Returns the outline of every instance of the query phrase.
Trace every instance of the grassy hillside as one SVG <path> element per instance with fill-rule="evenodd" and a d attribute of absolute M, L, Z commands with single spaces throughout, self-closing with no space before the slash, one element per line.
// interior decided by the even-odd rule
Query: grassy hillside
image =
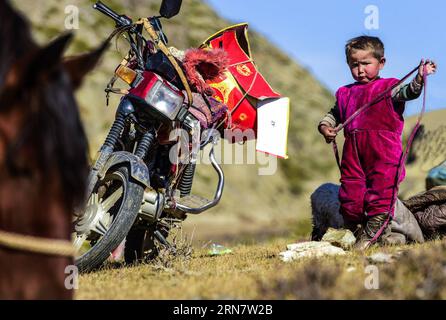
<path fill-rule="evenodd" d="M 446 126 L 444 122 L 446 118 L 446 110 L 440 109 L 425 114 L 421 122 L 424 127 L 424 133 L 420 139 L 415 141 L 412 148 L 413 154 L 417 157 L 414 162 L 407 166 L 407 176 L 401 187 L 401 197 L 405 198 L 416 193 L 423 191 L 425 188 L 425 178 L 430 169 L 446 160 Z M 414 116 L 407 119 L 405 129 L 405 137 L 409 135 L 417 120 L 418 116 Z"/>
<path fill-rule="evenodd" d="M 258 165 L 224 165 L 227 180 L 223 199 L 220 205 L 198 218 L 193 217 L 193 223 L 208 223 L 208 219 L 215 227 L 220 222 L 229 225 L 239 225 L 254 228 L 257 223 L 275 226 L 290 219 L 294 220 L 299 217 L 308 216 L 308 192 L 321 180 L 333 174 L 334 162 L 330 153 L 330 149 L 322 140 L 315 129 L 319 119 L 332 103 L 333 99 L 329 91 L 319 84 L 308 71 L 301 67 L 254 30 L 250 30 L 250 39 L 254 58 L 263 75 L 277 91 L 290 98 L 292 103 L 289 139 L 289 160 L 279 160 L 279 170 L 274 176 L 258 176 Z M 42 44 L 64 31 L 65 11 L 68 5 L 75 5 L 79 10 L 79 30 L 75 30 L 76 35 L 68 53 L 73 54 L 83 52 L 99 44 L 113 29 L 114 23 L 90 7 L 95 2 L 91 0 L 49 0 L 13 1 L 32 20 L 36 39 Z M 112 97 L 109 108 L 105 108 L 105 98 L 103 90 L 117 64 L 127 50 L 121 41 L 117 46 L 120 52 L 114 47 L 106 54 L 100 66 L 90 74 L 82 89 L 77 94 L 84 122 L 89 138 L 93 155 L 103 140 L 113 118 L 119 97 Z M 162 23 L 171 45 L 183 49 L 197 46 L 210 35 L 232 23 L 223 19 L 201 0 L 184 0 L 180 15 Z M 160 0 L 107 0 L 103 1 L 119 13 L 125 13 L 135 19 L 140 16 L 157 14 Z M 213 171 L 207 166 L 200 166 L 197 180 L 194 184 L 194 190 L 205 196 L 212 196 L 215 180 Z"/>
<path fill-rule="evenodd" d="M 418 245 L 369 250 L 364 254 L 349 252 L 345 257 L 309 259 L 288 263 L 281 262 L 277 256 L 290 243 L 309 238 L 310 227 L 309 192 L 323 181 L 336 181 L 338 175 L 330 146 L 326 145 L 315 129 L 318 121 L 333 102 L 333 96 L 313 78 L 311 74 L 288 57 L 254 30 L 249 31 L 254 58 L 265 77 L 277 91 L 291 98 L 292 106 L 289 140 L 289 160 L 279 162 L 279 170 L 274 176 L 258 176 L 258 169 L 262 165 L 224 165 L 227 181 L 221 205 L 201 215 L 189 217 L 185 224 L 187 241 L 194 241 L 193 249 L 183 238 L 179 256 L 163 255 L 154 263 L 122 268 L 108 267 L 100 271 L 81 276 L 76 299 L 104 299 L 111 298 L 132 299 L 292 299 L 445 299 L 445 243 L 440 241 Z M 113 23 L 91 8 L 93 0 L 40 0 L 28 1 L 14 0 L 15 4 L 29 16 L 33 23 L 35 35 L 39 42 L 45 43 L 64 30 L 65 7 L 75 4 L 80 11 L 80 22 L 75 39 L 69 50 L 69 54 L 81 53 L 98 45 L 113 30 Z M 111 97 L 110 106 L 106 109 L 103 89 L 126 50 L 120 42 L 120 52 L 113 48 L 105 56 L 100 66 L 91 73 L 77 96 L 93 153 L 102 142 L 113 118 L 119 97 Z M 184 0 L 180 15 L 163 24 L 171 45 L 183 49 L 197 46 L 211 34 L 232 23 L 223 19 L 201 0 Z M 410 195 L 423 189 L 425 172 L 437 161 L 432 150 L 443 150 L 438 137 L 446 137 L 442 121 L 446 115 L 445 110 L 427 114 L 424 121 L 428 129 L 436 133 L 430 136 L 427 148 L 418 147 L 420 159 L 408 168 L 408 177 L 402 186 L 402 193 Z M 102 0 L 120 13 L 125 13 L 132 17 L 156 14 L 160 0 Z M 368 256 L 378 250 L 395 255 L 395 262 L 388 264 L 378 264 L 380 275 L 380 290 L 367 290 L 364 285 Z M 214 174 L 208 166 L 200 165 L 193 191 L 211 197 L 215 183 Z M 232 249 L 232 254 L 214 257 L 207 255 L 208 243 L 220 241 Z M 405 128 L 410 128 L 415 120 L 409 119 Z M 287 230 L 295 231 L 284 235 Z"/>

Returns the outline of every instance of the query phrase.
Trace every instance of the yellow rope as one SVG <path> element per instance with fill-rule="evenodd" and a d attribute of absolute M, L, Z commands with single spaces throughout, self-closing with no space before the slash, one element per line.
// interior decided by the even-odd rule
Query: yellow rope
<path fill-rule="evenodd" d="M 165 45 L 161 40 L 148 19 L 146 18 L 142 18 L 134 24 L 142 24 L 149 35 L 152 39 L 157 48 L 163 52 L 171 63 L 174 68 L 179 76 L 182 83 L 183 84 L 187 94 L 189 108 L 193 103 L 193 99 L 191 90 L 189 84 L 185 75 L 183 71 L 173 56 Z"/>
<path fill-rule="evenodd" d="M 0 230 L 0 246 L 6 247 L 11 249 L 49 255 L 66 256 L 73 257 L 75 253 L 75 250 L 71 242 L 67 240 L 54 239 L 37 237 L 8 232 Z"/>

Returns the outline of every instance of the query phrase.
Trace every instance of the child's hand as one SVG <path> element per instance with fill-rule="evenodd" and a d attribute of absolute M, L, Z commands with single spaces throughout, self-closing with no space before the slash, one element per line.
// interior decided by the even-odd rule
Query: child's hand
<path fill-rule="evenodd" d="M 326 141 L 326 143 L 330 143 L 334 141 L 337 135 L 336 129 L 332 127 L 324 124 L 322 124 L 319 128 L 320 133 L 323 135 Z"/>
<path fill-rule="evenodd" d="M 427 76 L 436 72 L 437 66 L 435 62 L 430 60 L 426 60 L 426 62 L 422 59 L 419 66 L 417 77 L 417 82 L 422 83 L 423 79 L 424 71 L 424 65 L 426 65 L 426 76 Z"/>

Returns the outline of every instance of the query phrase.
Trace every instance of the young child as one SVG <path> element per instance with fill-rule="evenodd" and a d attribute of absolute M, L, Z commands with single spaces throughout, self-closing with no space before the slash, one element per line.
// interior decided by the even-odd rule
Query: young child
<path fill-rule="evenodd" d="M 366 249 L 373 239 L 384 243 L 390 232 L 390 224 L 387 220 L 393 216 L 393 211 L 390 207 L 394 193 L 398 191 L 398 186 L 405 176 L 404 168 L 398 182 L 395 181 L 402 152 L 402 134 L 404 122 L 403 114 L 406 101 L 418 98 L 422 92 L 424 65 L 427 75 L 436 72 L 436 64 L 432 61 L 421 60 L 417 76 L 409 84 L 397 86 L 383 99 L 371 106 L 360 114 L 343 129 L 345 138 L 341 166 L 341 187 L 339 193 L 342 214 L 347 227 L 351 227 L 359 224 L 363 225 L 356 245 L 357 249 Z M 326 116 L 319 123 L 318 130 L 324 136 L 327 143 L 332 142 L 336 136 L 335 126 L 342 123 L 360 107 L 371 102 L 381 93 L 397 83 L 398 79 L 391 78 L 385 79 L 379 77 L 379 72 L 385 66 L 384 45 L 378 37 L 361 36 L 348 41 L 345 47 L 345 51 L 348 65 L 355 83 L 339 88 L 336 94 L 336 104 Z"/>

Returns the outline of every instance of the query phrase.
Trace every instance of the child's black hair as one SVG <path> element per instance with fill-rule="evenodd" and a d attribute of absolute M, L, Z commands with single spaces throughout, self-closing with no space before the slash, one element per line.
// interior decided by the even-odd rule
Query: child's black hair
<path fill-rule="evenodd" d="M 348 41 L 345 46 L 345 51 L 347 62 L 352 51 L 355 50 L 370 50 L 376 59 L 381 60 L 384 56 L 384 45 L 382 41 L 378 37 L 366 36 L 360 36 L 349 40 Z"/>

